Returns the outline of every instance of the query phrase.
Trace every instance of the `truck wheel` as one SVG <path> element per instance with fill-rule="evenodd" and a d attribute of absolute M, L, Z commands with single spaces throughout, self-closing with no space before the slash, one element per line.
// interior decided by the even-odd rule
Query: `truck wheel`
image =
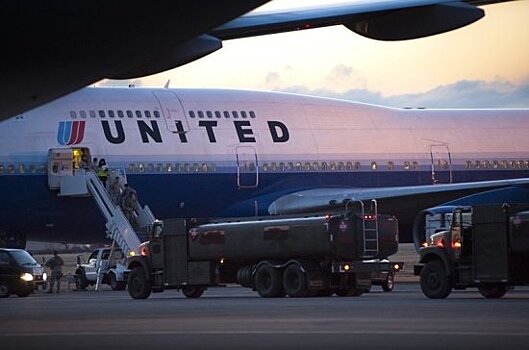
<path fill-rule="evenodd" d="M 183 287 L 182 288 L 182 293 L 188 298 L 198 298 L 204 293 L 205 289 L 206 288 L 200 287 L 185 286 Z"/>
<path fill-rule="evenodd" d="M 479 287 L 479 292 L 486 298 L 500 298 L 504 296 L 506 294 L 507 290 L 507 286 L 504 284 L 481 284 Z"/>
<path fill-rule="evenodd" d="M 79 290 L 85 290 L 87 286 L 87 283 L 85 275 L 80 271 L 75 274 L 75 281 L 76 289 Z"/>
<path fill-rule="evenodd" d="M 150 296 L 151 292 L 151 286 L 142 267 L 134 267 L 131 271 L 128 278 L 128 291 L 130 296 L 134 299 L 146 299 Z"/>
<path fill-rule="evenodd" d="M 283 288 L 286 294 L 291 297 L 304 297 L 308 296 L 307 277 L 300 264 L 294 263 L 289 265 L 288 265 L 283 274 L 282 282 Z"/>
<path fill-rule="evenodd" d="M 284 296 L 284 291 L 283 291 L 281 271 L 272 267 L 268 265 L 261 265 L 257 270 L 255 274 L 255 280 L 254 284 L 257 291 L 261 297 L 279 297 Z"/>
<path fill-rule="evenodd" d="M 0 298 L 5 298 L 9 297 L 10 293 L 8 285 L 5 283 L 1 282 L 0 285 Z"/>
<path fill-rule="evenodd" d="M 116 275 L 114 273 L 110 273 L 109 275 L 110 283 L 109 283 L 112 290 L 116 291 L 123 290 L 124 290 L 126 286 L 125 282 L 121 281 L 117 281 Z"/>
<path fill-rule="evenodd" d="M 451 277 L 447 276 L 447 272 L 441 260 L 432 260 L 427 263 L 422 270 L 420 276 L 420 284 L 423 294 L 429 298 L 438 299 L 446 298 L 451 293 L 452 287 L 452 282 Z"/>
<path fill-rule="evenodd" d="M 386 292 L 391 292 L 394 288 L 394 273 L 391 271 L 390 271 L 385 281 L 382 282 L 382 289 Z"/>

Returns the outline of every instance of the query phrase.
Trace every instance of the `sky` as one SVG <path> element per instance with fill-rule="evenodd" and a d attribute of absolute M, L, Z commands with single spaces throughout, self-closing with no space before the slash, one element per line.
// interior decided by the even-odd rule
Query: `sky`
<path fill-rule="evenodd" d="M 529 0 L 485 6 L 486 16 L 478 22 L 451 32 L 426 38 L 399 42 L 385 42 L 364 38 L 340 26 L 225 41 L 221 50 L 187 65 L 144 78 L 124 81 L 101 81 L 97 86 L 126 86 L 131 83 L 143 87 L 162 87 L 170 79 L 170 87 L 194 87 L 237 88 L 294 92 L 397 107 L 453 107 L 480 108 L 529 107 Z M 330 1 L 316 0 L 274 0 L 258 10 L 269 10 L 324 5 Z"/>

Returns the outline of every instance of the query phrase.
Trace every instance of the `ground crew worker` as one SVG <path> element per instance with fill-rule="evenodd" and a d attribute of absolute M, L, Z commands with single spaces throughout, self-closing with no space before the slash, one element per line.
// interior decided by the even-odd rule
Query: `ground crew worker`
<path fill-rule="evenodd" d="M 58 254 L 56 250 L 53 253 L 54 256 L 48 260 L 45 264 L 45 266 L 49 267 L 51 271 L 51 275 L 49 288 L 47 293 L 52 293 L 53 289 L 54 283 L 57 282 L 57 286 L 56 290 L 58 294 L 60 291 L 60 280 L 62 276 L 62 266 L 64 263 L 62 258 Z"/>
<path fill-rule="evenodd" d="M 124 189 L 120 196 L 119 201 L 121 207 L 125 215 L 129 222 L 135 229 L 138 228 L 138 225 L 134 212 L 137 206 L 138 201 L 137 198 L 137 194 L 135 190 L 127 184 L 125 184 Z"/>
<path fill-rule="evenodd" d="M 106 184 L 108 176 L 108 169 L 105 164 L 102 166 L 98 166 L 96 173 L 96 174 L 101 182 L 102 182 L 104 187 L 106 188 Z M 100 162 L 101 164 L 101 161 Z"/>

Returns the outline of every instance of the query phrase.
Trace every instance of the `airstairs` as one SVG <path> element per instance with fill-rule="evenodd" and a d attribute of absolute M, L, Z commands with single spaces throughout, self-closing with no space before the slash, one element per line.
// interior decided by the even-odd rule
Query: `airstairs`
<path fill-rule="evenodd" d="M 106 221 L 107 238 L 113 240 L 116 246 L 120 248 L 126 256 L 139 254 L 139 246 L 141 242 L 138 233 L 146 231 L 146 227 L 154 222 L 155 218 L 147 204 L 143 207 L 138 203 L 134 213 L 138 227 L 133 227 L 118 204 L 113 201 L 109 193 L 94 171 L 80 169 L 73 175 L 65 176 L 61 177 L 60 181 L 55 188 L 49 188 L 59 190 L 58 196 L 63 197 L 75 197 L 91 195 L 95 201 Z M 108 176 L 109 180 L 118 177 L 119 179 L 120 190 L 123 191 L 124 186 L 127 182 L 126 175 L 115 170 L 111 170 Z"/>

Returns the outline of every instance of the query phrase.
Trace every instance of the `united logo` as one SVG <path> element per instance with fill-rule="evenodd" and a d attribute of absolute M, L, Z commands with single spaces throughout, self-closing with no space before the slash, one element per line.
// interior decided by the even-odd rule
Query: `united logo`
<path fill-rule="evenodd" d="M 57 136 L 57 140 L 60 145 L 73 145 L 81 143 L 83 141 L 86 121 L 63 121 L 59 123 L 58 133 Z"/>

